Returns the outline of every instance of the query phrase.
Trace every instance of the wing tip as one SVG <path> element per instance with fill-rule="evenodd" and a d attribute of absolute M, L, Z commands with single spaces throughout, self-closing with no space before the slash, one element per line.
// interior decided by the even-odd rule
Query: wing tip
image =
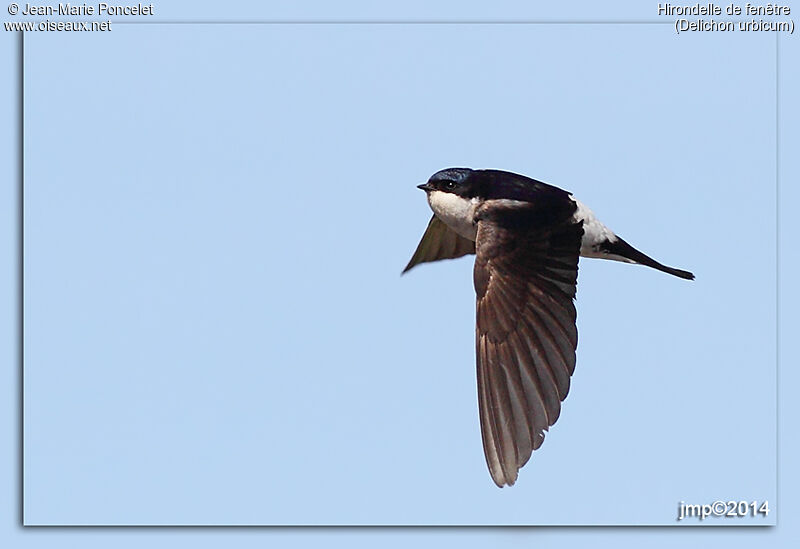
<path fill-rule="evenodd" d="M 420 263 L 421 262 L 417 261 L 417 256 L 415 253 L 414 257 L 411 258 L 408 263 L 401 272 L 400 275 L 402 276 L 408 272 L 416 266 L 420 264 Z"/>
<path fill-rule="evenodd" d="M 493 471 L 489 470 L 493 481 L 498 488 L 505 488 L 506 486 L 511 487 L 516 483 L 518 476 L 518 470 L 514 473 L 513 478 L 507 478 L 505 474 L 501 471 Z"/>

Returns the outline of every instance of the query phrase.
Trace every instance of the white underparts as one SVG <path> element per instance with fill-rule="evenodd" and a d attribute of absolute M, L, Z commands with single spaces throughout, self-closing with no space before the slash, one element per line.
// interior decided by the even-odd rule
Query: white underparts
<path fill-rule="evenodd" d="M 475 211 L 480 201 L 475 198 L 472 199 L 464 198 L 456 194 L 439 191 L 430 191 L 427 196 L 430 207 L 439 218 L 448 226 L 460 235 L 473 241 L 475 241 L 477 233 L 477 227 L 474 221 Z"/>
<path fill-rule="evenodd" d="M 449 227 L 462 236 L 470 240 L 475 241 L 477 234 L 477 226 L 474 222 L 476 211 L 481 204 L 481 200 L 477 198 L 465 198 L 453 193 L 449 193 L 441 191 L 430 191 L 427 196 L 429 204 L 434 213 Z M 590 209 L 572 195 L 568 197 L 575 202 L 577 209 L 572 218 L 576 221 L 582 221 L 584 232 L 581 243 L 580 255 L 584 257 L 602 258 L 633 263 L 629 259 L 611 254 L 601 250 L 600 245 L 606 242 L 614 242 L 619 239 L 611 230 L 598 220 Z M 528 203 L 507 199 L 495 199 L 491 201 L 493 206 L 513 207 L 518 205 L 522 206 Z"/>

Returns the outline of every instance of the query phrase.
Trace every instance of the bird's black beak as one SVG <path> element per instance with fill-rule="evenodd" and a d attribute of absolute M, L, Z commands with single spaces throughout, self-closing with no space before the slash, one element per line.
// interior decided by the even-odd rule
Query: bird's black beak
<path fill-rule="evenodd" d="M 430 191 L 434 190 L 432 186 L 428 183 L 424 183 L 424 184 L 419 185 L 416 187 L 427 192 Z"/>

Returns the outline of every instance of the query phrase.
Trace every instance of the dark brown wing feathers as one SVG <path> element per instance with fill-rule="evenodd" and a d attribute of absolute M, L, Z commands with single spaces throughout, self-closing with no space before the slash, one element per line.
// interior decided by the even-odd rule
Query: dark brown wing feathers
<path fill-rule="evenodd" d="M 486 216 L 479 221 L 474 276 L 477 299 L 476 345 L 480 420 L 485 453 L 492 478 L 498 486 L 514 484 L 519 470 L 542 443 L 545 431 L 559 418 L 561 401 L 566 397 L 575 363 L 575 350 L 577 343 L 576 314 L 574 304 L 580 243 L 583 232 L 581 224 L 573 221 L 569 211 L 564 211 L 560 222 L 526 226 L 518 224 L 511 227 Z M 520 214 L 519 219 L 532 218 Z"/>
<path fill-rule="evenodd" d="M 475 242 L 460 236 L 434 215 L 431 219 L 427 228 L 413 256 L 403 271 L 405 273 L 415 266 L 421 263 L 454 258 L 475 253 Z"/>

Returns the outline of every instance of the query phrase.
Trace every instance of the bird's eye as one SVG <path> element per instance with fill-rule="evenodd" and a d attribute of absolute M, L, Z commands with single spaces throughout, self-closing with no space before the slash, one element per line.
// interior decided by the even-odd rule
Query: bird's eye
<path fill-rule="evenodd" d="M 454 181 L 450 180 L 445 183 L 445 188 L 451 190 L 456 188 L 456 184 Z"/>

